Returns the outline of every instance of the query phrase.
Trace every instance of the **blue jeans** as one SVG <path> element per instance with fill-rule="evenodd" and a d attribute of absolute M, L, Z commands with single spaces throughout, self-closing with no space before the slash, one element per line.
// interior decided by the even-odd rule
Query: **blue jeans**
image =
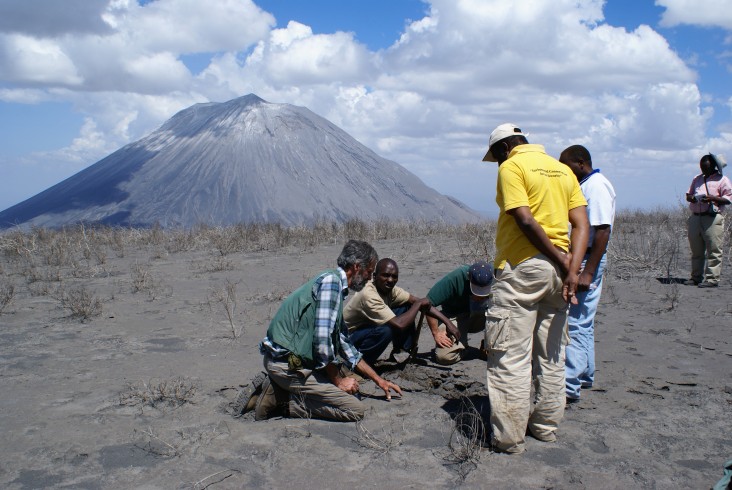
<path fill-rule="evenodd" d="M 566 348 L 566 397 L 574 399 L 579 399 L 581 387 L 589 388 L 594 384 L 595 370 L 594 321 L 601 294 L 603 273 L 606 265 L 606 255 L 603 255 L 591 282 L 589 290 L 577 293 L 578 304 L 570 306 L 568 320 L 569 333 L 571 341 Z M 581 267 L 584 267 L 587 258 L 586 254 Z"/>
<path fill-rule="evenodd" d="M 385 351 L 389 344 L 393 342 L 395 352 L 404 349 L 408 350 L 411 346 L 413 336 L 415 331 L 414 323 L 405 329 L 401 329 L 393 328 L 387 324 L 379 325 L 372 325 L 364 326 L 350 333 L 349 338 L 352 345 L 358 349 L 362 354 L 365 361 L 371 366 L 381 355 Z M 411 305 L 406 305 L 392 309 L 397 317 L 408 310 Z"/>

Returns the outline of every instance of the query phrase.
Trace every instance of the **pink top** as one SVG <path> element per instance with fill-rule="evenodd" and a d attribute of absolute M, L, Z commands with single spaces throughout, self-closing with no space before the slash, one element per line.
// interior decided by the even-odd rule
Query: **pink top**
<path fill-rule="evenodd" d="M 732 184 L 728 177 L 720 175 L 718 171 L 706 178 L 706 184 L 705 186 L 704 175 L 700 174 L 694 177 L 688 192 L 693 195 L 697 196 L 698 202 L 693 202 L 689 203 L 689 208 L 692 212 L 697 213 L 708 212 L 710 207 L 708 203 L 700 202 L 700 196 L 709 195 L 724 197 L 732 202 Z M 724 212 L 726 205 L 716 205 L 720 212 Z"/>

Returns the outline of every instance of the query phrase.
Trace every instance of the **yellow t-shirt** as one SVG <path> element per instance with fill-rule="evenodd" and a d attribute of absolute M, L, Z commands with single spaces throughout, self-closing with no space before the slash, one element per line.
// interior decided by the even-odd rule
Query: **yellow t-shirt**
<path fill-rule="evenodd" d="M 508 215 L 506 211 L 528 205 L 534 218 L 543 229 L 552 243 L 565 251 L 569 251 L 569 226 L 568 213 L 570 209 L 587 205 L 576 178 L 568 167 L 546 154 L 543 145 L 525 144 L 514 148 L 506 161 L 499 166 L 497 181 L 496 201 L 500 209 L 497 227 L 496 246 L 497 250 L 495 263 L 497 268 L 502 269 L 507 261 L 515 266 L 539 253 L 520 229 L 512 216 Z"/>
<path fill-rule="evenodd" d="M 345 322 L 350 332 L 360 328 L 371 325 L 382 325 L 393 319 L 396 316 L 391 308 L 400 306 L 408 302 L 411 294 L 395 285 L 389 296 L 382 296 L 376 288 L 372 280 L 369 280 L 362 290 L 354 295 L 344 307 L 343 316 Z"/>

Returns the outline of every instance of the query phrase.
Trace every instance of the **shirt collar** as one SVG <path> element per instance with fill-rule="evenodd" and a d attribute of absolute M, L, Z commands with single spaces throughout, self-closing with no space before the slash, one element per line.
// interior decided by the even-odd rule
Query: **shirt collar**
<path fill-rule="evenodd" d="M 345 270 L 340 267 L 337 267 L 337 271 L 339 272 L 341 281 L 341 291 L 344 298 L 348 295 L 348 279 Z"/>
<path fill-rule="evenodd" d="M 545 153 L 545 149 L 543 145 L 537 144 L 522 144 L 513 148 L 510 153 L 508 157 L 510 159 L 515 155 L 521 153 L 534 152 L 538 152 Z"/>
<path fill-rule="evenodd" d="M 582 184 L 588 180 L 591 176 L 597 173 L 600 173 L 600 169 L 593 169 L 593 171 L 591 172 L 582 179 L 579 183 Z"/>

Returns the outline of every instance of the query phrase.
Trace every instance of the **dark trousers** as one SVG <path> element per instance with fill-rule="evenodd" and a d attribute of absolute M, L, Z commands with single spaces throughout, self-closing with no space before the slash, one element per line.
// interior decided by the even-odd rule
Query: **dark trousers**
<path fill-rule="evenodd" d="M 372 365 L 381 355 L 385 351 L 389 344 L 393 342 L 395 351 L 411 348 L 412 341 L 415 331 L 415 326 L 413 322 L 411 325 L 404 329 L 393 328 L 387 324 L 379 325 L 370 325 L 364 326 L 350 333 L 349 336 L 351 342 L 362 354 L 364 359 L 368 364 Z M 397 317 L 409 309 L 409 305 L 405 305 L 392 310 Z"/>

